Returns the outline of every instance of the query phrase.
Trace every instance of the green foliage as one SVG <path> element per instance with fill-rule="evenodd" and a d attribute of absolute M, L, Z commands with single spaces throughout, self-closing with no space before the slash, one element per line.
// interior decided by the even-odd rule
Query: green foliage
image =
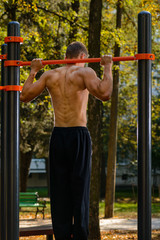
<path fill-rule="evenodd" d="M 152 158 L 153 160 L 152 167 L 155 168 L 157 167 L 160 168 L 160 160 L 159 162 L 160 156 L 160 94 L 156 96 L 153 96 L 152 105 Z"/>
<path fill-rule="evenodd" d="M 158 61 L 159 63 L 159 47 L 160 43 L 158 40 L 160 32 L 159 31 L 159 5 L 158 1 L 141 1 L 137 0 L 135 1 L 130 0 L 122 1 L 121 3 L 123 7 L 123 18 L 121 30 L 115 30 L 115 10 L 117 1 L 113 0 L 109 0 L 104 3 L 101 40 L 101 44 L 102 54 L 106 53 L 111 54 L 113 53 L 113 48 L 115 41 L 121 48 L 121 55 L 123 56 L 134 55 L 137 51 L 137 14 L 143 10 L 151 12 L 152 16 L 152 39 L 153 52 L 156 56 L 156 60 L 153 64 L 154 76 L 159 68 Z M 134 62 L 129 63 L 121 62 L 120 71 L 119 111 L 118 126 L 118 137 L 117 141 L 118 147 L 117 159 L 120 161 L 127 159 L 131 161 L 135 161 L 137 157 L 137 138 L 136 134 L 137 130 L 137 64 Z M 159 96 L 153 98 L 152 128 L 153 160 L 153 166 L 159 167 L 158 161 L 159 153 L 159 137 L 158 124 L 160 112 L 159 103 Z M 104 117 L 103 121 L 104 125 L 103 135 L 104 149 L 107 159 L 107 148 L 106 144 L 108 137 L 108 132 L 104 129 L 108 129 L 109 123 L 109 110 L 108 110 L 110 103 L 104 105 Z M 158 80 L 155 75 L 155 79 L 153 82 L 153 91 L 155 95 L 155 88 L 158 93 L 160 91 L 160 87 L 158 83 L 159 79 Z M 156 120 L 154 116 L 157 116 Z"/>

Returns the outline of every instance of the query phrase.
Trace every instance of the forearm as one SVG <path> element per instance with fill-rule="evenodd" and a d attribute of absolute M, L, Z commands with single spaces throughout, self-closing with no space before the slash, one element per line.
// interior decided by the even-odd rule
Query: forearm
<path fill-rule="evenodd" d="M 105 65 L 104 66 L 103 78 L 102 80 L 99 84 L 99 91 L 103 94 L 104 94 L 107 100 L 107 98 L 109 99 L 112 93 L 113 87 L 113 83 L 112 70 L 112 66 L 111 64 L 107 64 Z"/>
<path fill-rule="evenodd" d="M 31 70 L 28 78 L 27 79 L 24 84 L 22 93 L 24 93 L 30 90 L 30 88 L 33 83 L 35 77 L 37 73 L 38 72 L 36 72 L 32 70 Z"/>
<path fill-rule="evenodd" d="M 35 77 L 38 71 L 44 67 L 42 63 L 41 59 L 33 59 L 31 65 L 31 71 L 29 76 L 24 84 L 21 95 L 20 96 L 20 100 L 24 102 L 27 102 L 32 100 L 40 94 L 45 88 L 45 83 L 46 85 L 45 79 L 46 81 L 46 75 L 43 74 L 38 81 L 37 81 L 33 83 Z"/>
<path fill-rule="evenodd" d="M 31 95 L 31 91 L 33 91 L 32 89 L 32 85 L 35 77 L 37 73 L 37 72 L 31 69 L 31 71 L 28 78 L 27 79 L 24 84 L 22 91 L 20 95 L 20 100 L 23 101 L 28 101 L 28 96 Z"/>

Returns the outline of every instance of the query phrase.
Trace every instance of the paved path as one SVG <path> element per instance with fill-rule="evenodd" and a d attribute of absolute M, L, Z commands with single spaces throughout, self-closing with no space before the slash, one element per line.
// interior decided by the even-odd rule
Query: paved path
<path fill-rule="evenodd" d="M 109 219 L 100 219 L 100 229 L 104 231 L 111 230 L 137 230 L 137 219 L 126 219 L 113 218 Z M 30 219 L 28 220 L 20 220 L 20 228 L 34 227 L 39 226 L 45 226 L 43 225 L 51 226 L 51 220 L 49 219 L 44 219 L 46 220 L 40 219 Z M 152 221 L 152 229 L 160 229 L 160 218 L 153 218 Z"/>
<path fill-rule="evenodd" d="M 101 219 L 100 222 L 100 226 L 101 230 L 137 230 L 137 219 L 124 219 L 113 218 L 109 219 Z M 153 218 L 152 221 L 152 229 L 160 229 L 160 218 Z"/>

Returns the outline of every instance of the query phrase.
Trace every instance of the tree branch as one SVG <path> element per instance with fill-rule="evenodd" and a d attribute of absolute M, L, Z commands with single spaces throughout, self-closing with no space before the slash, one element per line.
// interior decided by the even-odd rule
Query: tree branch
<path fill-rule="evenodd" d="M 4 12 L 0 17 L 0 19 L 3 19 L 3 15 L 4 16 L 8 13 Z"/>
<path fill-rule="evenodd" d="M 137 29 L 137 24 L 135 22 L 130 16 L 127 12 L 125 8 L 123 8 L 123 12 L 125 13 L 129 20 L 131 20 L 132 23 L 135 28 Z"/>
<path fill-rule="evenodd" d="M 46 9 L 37 5 L 36 5 L 38 9 L 43 10 L 43 11 L 48 13 L 53 14 L 58 17 L 64 20 L 69 22 L 70 23 L 75 25 L 86 31 L 88 31 L 88 28 L 87 27 L 83 27 L 83 26 L 79 24 L 74 22 L 75 21 L 72 21 L 69 19 L 57 13 L 57 12 Z"/>

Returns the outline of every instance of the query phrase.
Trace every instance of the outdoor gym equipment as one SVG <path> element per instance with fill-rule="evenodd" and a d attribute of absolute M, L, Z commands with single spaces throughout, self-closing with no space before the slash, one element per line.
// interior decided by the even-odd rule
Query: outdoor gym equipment
<path fill-rule="evenodd" d="M 4 39 L 7 44 L 2 44 L 1 67 L 1 72 L 2 76 L 1 81 L 1 88 L 2 92 L 1 99 L 1 151 L 0 174 L 0 226 L 1 224 L 0 240 L 19 240 L 19 92 L 22 88 L 20 85 L 20 66 L 30 65 L 31 62 L 24 62 L 20 61 L 20 44 L 23 40 L 20 36 L 20 27 L 18 22 L 10 22 L 8 25 L 8 37 Z M 151 60 L 154 60 L 154 56 L 151 52 L 151 13 L 143 11 L 138 14 L 138 54 L 134 56 L 128 57 L 113 58 L 113 61 L 127 61 L 138 60 L 138 142 L 138 240 L 151 240 L 151 95 L 152 91 L 151 72 Z M 75 60 L 70 60 L 49 60 L 43 61 L 43 64 L 63 64 L 67 63 L 80 62 L 79 58 Z M 84 59 L 83 62 L 100 62 L 100 58 L 94 59 Z"/>

